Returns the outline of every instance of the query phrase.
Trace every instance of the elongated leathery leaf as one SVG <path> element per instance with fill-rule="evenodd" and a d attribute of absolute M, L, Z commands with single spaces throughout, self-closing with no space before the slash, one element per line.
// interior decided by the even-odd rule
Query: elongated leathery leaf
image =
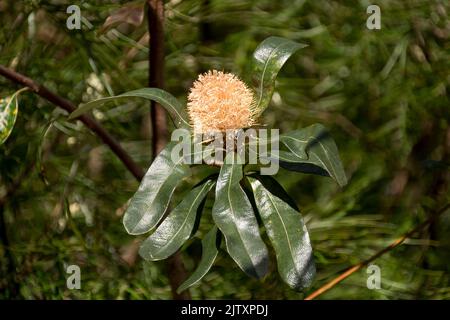
<path fill-rule="evenodd" d="M 70 114 L 69 119 L 73 119 L 100 105 L 109 101 L 117 100 L 127 98 L 133 98 L 137 97 L 155 101 L 162 105 L 168 112 L 171 116 L 174 122 L 177 127 L 189 127 L 188 117 L 184 106 L 172 95 L 166 91 L 158 88 L 142 88 L 121 94 L 117 96 L 107 97 L 91 101 L 83 105 L 80 105 L 75 111 Z"/>
<path fill-rule="evenodd" d="M 17 118 L 18 110 L 18 97 L 19 93 L 26 89 L 21 89 L 10 96 L 0 100 L 0 145 L 2 145 L 7 139 L 11 133 Z"/>
<path fill-rule="evenodd" d="M 255 173 L 249 175 L 246 177 L 250 177 L 258 179 L 259 181 L 265 188 L 270 190 L 270 192 L 288 204 L 294 209 L 297 211 L 299 211 L 297 204 L 293 198 L 287 193 L 281 185 L 273 176 L 267 175 L 262 175 Z"/>
<path fill-rule="evenodd" d="M 216 197 L 212 212 L 213 219 L 225 237 L 226 247 L 229 254 L 243 271 L 252 276 L 260 278 L 264 276 L 268 269 L 268 251 L 259 233 L 259 227 L 250 202 L 240 184 L 241 179 L 243 178 L 242 165 L 236 162 L 237 154 L 229 153 L 226 157 L 218 178 L 216 188 Z"/>
<path fill-rule="evenodd" d="M 299 161 L 317 166 L 325 170 L 340 186 L 344 186 L 347 182 L 346 176 L 339 155 L 337 147 L 326 128 L 319 124 L 315 124 L 301 130 L 297 130 L 280 136 L 280 140 L 291 152 Z"/>
<path fill-rule="evenodd" d="M 218 254 L 218 248 L 220 245 L 220 238 L 217 237 L 218 231 L 217 227 L 215 226 L 207 233 L 202 241 L 202 256 L 200 261 L 196 269 L 193 273 L 185 282 L 181 284 L 177 291 L 179 293 L 196 284 L 205 276 L 212 266 Z"/>
<path fill-rule="evenodd" d="M 162 152 L 159 154 L 151 165 L 144 177 L 137 191 L 132 198 L 124 216 L 123 223 L 128 233 L 135 235 L 146 233 L 155 227 L 162 218 L 168 206 L 171 197 L 176 187 L 182 179 L 190 174 L 189 166 L 183 163 L 182 158 L 172 159 L 172 150 L 176 143 L 171 141 Z"/>
<path fill-rule="evenodd" d="M 256 204 L 260 215 L 276 253 L 278 270 L 283 280 L 291 287 L 297 290 L 301 290 L 310 286 L 315 274 L 315 265 L 313 259 L 311 246 L 307 229 L 299 212 L 265 188 L 261 182 L 253 178 L 249 178 L 253 191 Z"/>
<path fill-rule="evenodd" d="M 274 90 L 276 77 L 279 71 L 290 56 L 298 50 L 307 46 L 303 44 L 297 43 L 287 39 L 279 37 L 269 37 L 259 44 L 253 55 L 252 66 L 252 88 L 255 92 L 256 105 L 255 106 L 257 115 L 260 115 L 267 107 L 271 99 Z"/>
<path fill-rule="evenodd" d="M 280 140 L 290 151 L 280 150 L 278 155 L 270 154 L 268 158 L 278 159 L 281 167 L 289 170 L 332 177 L 341 187 L 347 184 L 347 180 L 344 169 L 341 162 L 336 144 L 327 131 L 321 124 L 315 124 L 306 128 L 290 132 L 286 134 L 280 135 Z"/>
<path fill-rule="evenodd" d="M 215 181 L 208 180 L 203 184 L 191 190 L 188 195 L 184 198 L 158 227 L 155 232 L 150 235 L 142 244 L 139 253 L 144 259 L 154 261 L 165 259 L 175 253 L 192 234 L 195 225 L 197 213 L 202 202 L 207 194 L 211 189 Z"/>

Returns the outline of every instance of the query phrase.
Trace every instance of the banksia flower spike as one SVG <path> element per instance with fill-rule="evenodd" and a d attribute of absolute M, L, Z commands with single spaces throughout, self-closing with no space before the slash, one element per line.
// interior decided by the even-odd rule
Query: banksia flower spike
<path fill-rule="evenodd" d="M 255 124 L 253 104 L 253 93 L 251 89 L 234 74 L 213 70 L 200 75 L 197 81 L 195 81 L 188 96 L 188 102 L 187 106 L 189 117 L 195 133 L 222 132 L 231 129 L 239 129 L 248 127 Z"/>

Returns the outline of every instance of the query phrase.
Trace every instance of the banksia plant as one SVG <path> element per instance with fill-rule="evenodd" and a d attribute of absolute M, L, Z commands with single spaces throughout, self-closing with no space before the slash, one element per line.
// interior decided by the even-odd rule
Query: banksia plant
<path fill-rule="evenodd" d="M 148 234 L 138 251 L 144 259 L 152 261 L 166 259 L 178 251 L 186 241 L 194 236 L 206 197 L 214 197 L 212 217 L 215 224 L 202 240 L 203 254 L 197 268 L 178 290 L 182 291 L 200 281 L 212 266 L 221 248 L 225 250 L 242 270 L 252 277 L 261 278 L 267 274 L 269 261 L 268 247 L 261 237 L 257 215 L 264 226 L 276 257 L 279 275 L 290 287 L 300 291 L 310 286 L 314 278 L 315 270 L 312 247 L 307 230 L 296 203 L 273 177 L 262 172 L 270 161 L 288 170 L 331 177 L 341 186 L 346 185 L 346 178 L 335 143 L 323 126 L 318 124 L 272 137 L 257 137 L 258 144 L 265 147 L 255 151 L 260 162 L 250 165 L 246 159 L 242 159 L 234 146 L 230 147 L 230 140 L 214 151 L 225 150 L 223 163 L 212 162 L 215 173 L 203 179 L 188 192 L 185 197 L 168 212 L 169 204 L 173 194 L 182 180 L 190 176 L 192 164 L 210 165 L 193 160 L 198 154 L 198 147 L 210 146 L 213 142 L 203 137 L 213 134 L 250 130 L 258 124 L 263 124 L 262 114 L 269 104 L 274 90 L 276 76 L 287 59 L 304 45 L 280 37 L 269 37 L 258 46 L 252 57 L 253 68 L 250 81 L 246 84 L 235 75 L 226 72 L 213 70 L 199 76 L 188 94 L 187 106 L 182 105 L 177 99 L 167 92 L 156 88 L 144 88 L 128 92 L 118 96 L 99 99 L 80 106 L 70 117 L 75 118 L 100 104 L 113 100 L 138 97 L 156 101 L 166 108 L 177 128 L 182 129 L 190 136 L 201 136 L 188 143 L 188 154 L 179 155 L 180 145 L 171 140 L 150 166 L 138 189 L 130 201 L 123 220 L 124 227 L 129 234 L 135 235 Z M 200 155 L 204 155 L 204 150 L 200 148 Z M 233 143 L 237 136 L 232 136 Z"/>

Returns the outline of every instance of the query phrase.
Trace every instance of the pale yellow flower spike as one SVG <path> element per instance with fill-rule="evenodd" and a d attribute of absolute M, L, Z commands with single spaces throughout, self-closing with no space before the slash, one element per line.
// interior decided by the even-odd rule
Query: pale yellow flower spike
<path fill-rule="evenodd" d="M 222 132 L 228 129 L 238 129 L 248 127 L 255 123 L 253 106 L 254 102 L 253 92 L 236 76 L 230 73 L 225 73 L 217 70 L 213 70 L 200 75 L 197 81 L 195 81 L 188 96 L 188 113 L 195 133 L 204 133 L 220 131 Z"/>

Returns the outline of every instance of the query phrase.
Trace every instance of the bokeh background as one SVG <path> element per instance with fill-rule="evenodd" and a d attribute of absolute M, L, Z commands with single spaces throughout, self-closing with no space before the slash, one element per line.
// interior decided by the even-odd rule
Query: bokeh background
<path fill-rule="evenodd" d="M 184 101 L 191 85 L 199 73 L 215 68 L 235 73 L 246 79 L 251 54 L 259 42 L 271 35 L 281 36 L 310 45 L 291 58 L 280 73 L 270 108 L 264 114 L 263 122 L 284 132 L 319 122 L 329 128 L 338 146 L 350 183 L 341 189 L 331 179 L 280 171 L 278 178 L 300 207 L 310 232 L 318 271 L 311 291 L 318 288 L 346 268 L 370 256 L 427 218 L 449 202 L 450 112 L 450 6 L 448 1 L 428 0 L 353 1 L 259 0 L 172 0 L 165 2 L 166 70 L 166 89 Z M 20 184 L 1 206 L 0 299 L 171 299 L 165 262 L 144 262 L 136 253 L 140 238 L 127 235 L 121 222 L 125 204 L 139 185 L 110 150 L 81 123 L 68 121 L 64 112 L 32 93 L 23 93 L 20 97 L 19 116 L 12 135 L 0 149 L 0 196 L 18 179 Z M 0 0 L 0 63 L 33 78 L 76 104 L 146 86 L 148 75 L 148 36 L 146 19 L 141 20 L 144 1 L 86 1 L 42 0 L 24 1 Z M 382 282 L 380 290 L 369 290 L 366 285 L 367 275 L 365 267 L 319 298 L 328 299 L 450 299 L 450 214 L 446 213 L 414 237 L 374 262 L 381 268 Z M 273 299 L 302 299 L 306 294 L 292 291 L 280 280 L 273 260 L 270 274 L 263 280 L 253 280 L 243 274 L 225 252 L 221 252 L 215 265 L 200 284 L 191 289 L 192 298 Z M 94 115 L 121 143 L 142 167 L 148 168 L 152 157 L 149 104 L 142 101 L 130 101 L 94 110 Z M 211 222 L 208 204 L 198 234 L 183 248 L 182 257 L 188 271 L 192 272 L 201 255 L 200 239 Z M 77 263 L 81 269 L 82 290 L 67 290 L 66 285 L 66 266 Z M 72 4 L 79 5 L 84 19 L 82 30 L 68 30 L 66 8 Z M 381 30 L 368 30 L 366 9 L 371 3 L 381 7 Z M 20 87 L 0 77 L 0 97 L 10 95 Z M 128 6 L 131 15 L 117 18 L 117 10 Z"/>

